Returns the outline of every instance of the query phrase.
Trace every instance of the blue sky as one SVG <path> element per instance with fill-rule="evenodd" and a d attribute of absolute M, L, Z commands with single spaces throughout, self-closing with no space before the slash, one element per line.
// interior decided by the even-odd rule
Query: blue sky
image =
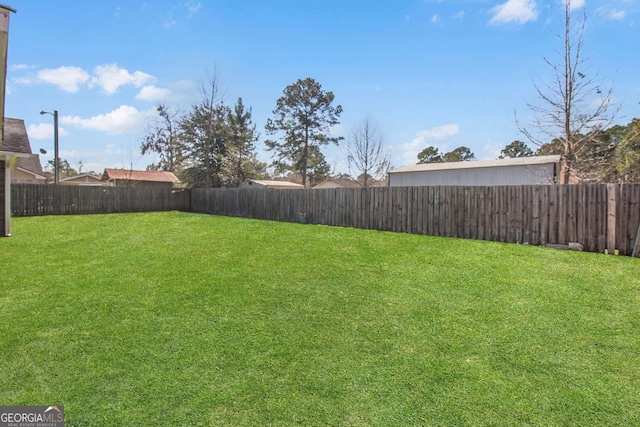
<path fill-rule="evenodd" d="M 395 167 L 416 163 L 418 152 L 430 144 L 446 151 L 462 145 L 470 147 L 478 159 L 494 159 L 505 145 L 522 137 L 515 123 L 514 111 L 524 124 L 532 118 L 527 104 L 537 101 L 534 85 L 550 80 L 543 56 L 555 61 L 562 42 L 563 4 L 558 0 L 390 0 L 386 1 L 334 0 L 254 0 L 59 1 L 6 0 L 16 10 L 10 23 L 6 116 L 25 119 L 34 152 L 41 148 L 53 152 L 53 117 L 39 114 L 40 110 L 60 111 L 60 154 L 77 169 L 101 171 L 106 167 L 130 167 L 142 170 L 155 159 L 139 154 L 140 141 L 158 102 L 184 112 L 198 99 L 200 85 L 216 70 L 226 104 L 233 104 L 241 96 L 245 105 L 252 107 L 254 120 L 261 135 L 258 145 L 260 159 L 269 161 L 271 154 L 264 151 L 264 126 L 285 86 L 310 76 L 318 81 L 344 109 L 340 124 L 332 132 L 347 137 L 352 126 L 367 116 L 376 122 Z M 615 100 L 621 108 L 616 121 L 623 124 L 640 115 L 640 0 L 572 1 L 576 13 L 588 13 L 585 53 L 589 58 L 589 72 L 596 73 L 604 86 L 613 87 Z M 323 149 L 335 172 L 347 171 L 345 156 L 341 146 Z"/>

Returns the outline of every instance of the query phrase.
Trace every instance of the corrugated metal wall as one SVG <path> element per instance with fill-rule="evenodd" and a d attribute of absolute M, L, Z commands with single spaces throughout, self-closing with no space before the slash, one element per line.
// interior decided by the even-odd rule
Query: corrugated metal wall
<path fill-rule="evenodd" d="M 394 187 L 409 186 L 483 186 L 506 185 L 548 185 L 554 183 L 555 169 L 555 164 L 541 164 L 537 165 L 523 165 L 475 168 L 395 173 L 389 173 L 389 185 Z"/>

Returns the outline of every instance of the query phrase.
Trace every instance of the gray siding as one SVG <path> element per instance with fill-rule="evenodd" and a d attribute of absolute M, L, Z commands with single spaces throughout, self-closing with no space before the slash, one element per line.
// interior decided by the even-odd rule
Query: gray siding
<path fill-rule="evenodd" d="M 389 174 L 389 185 L 393 187 L 406 186 L 483 186 L 506 185 L 541 185 L 554 184 L 555 164 L 524 165 L 491 167 L 428 171 L 417 171 Z"/>

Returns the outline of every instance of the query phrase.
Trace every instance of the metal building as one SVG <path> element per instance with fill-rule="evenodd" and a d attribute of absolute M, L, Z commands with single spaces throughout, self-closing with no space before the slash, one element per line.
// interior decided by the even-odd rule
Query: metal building
<path fill-rule="evenodd" d="M 423 164 L 404 166 L 389 172 L 389 186 L 395 187 L 404 186 L 484 186 L 507 185 L 543 185 L 561 183 L 561 155 L 547 156 L 524 157 L 494 160 L 457 162 Z"/>

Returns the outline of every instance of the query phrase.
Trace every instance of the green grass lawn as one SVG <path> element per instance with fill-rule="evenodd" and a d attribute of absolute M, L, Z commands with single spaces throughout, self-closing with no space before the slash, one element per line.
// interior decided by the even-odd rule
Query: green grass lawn
<path fill-rule="evenodd" d="M 158 213 L 14 218 L 13 237 L 0 240 L 0 405 L 64 405 L 67 426 L 370 425 L 619 426 L 640 424 L 640 260 L 535 247 L 351 229 L 250 220 L 172 212 Z"/>

